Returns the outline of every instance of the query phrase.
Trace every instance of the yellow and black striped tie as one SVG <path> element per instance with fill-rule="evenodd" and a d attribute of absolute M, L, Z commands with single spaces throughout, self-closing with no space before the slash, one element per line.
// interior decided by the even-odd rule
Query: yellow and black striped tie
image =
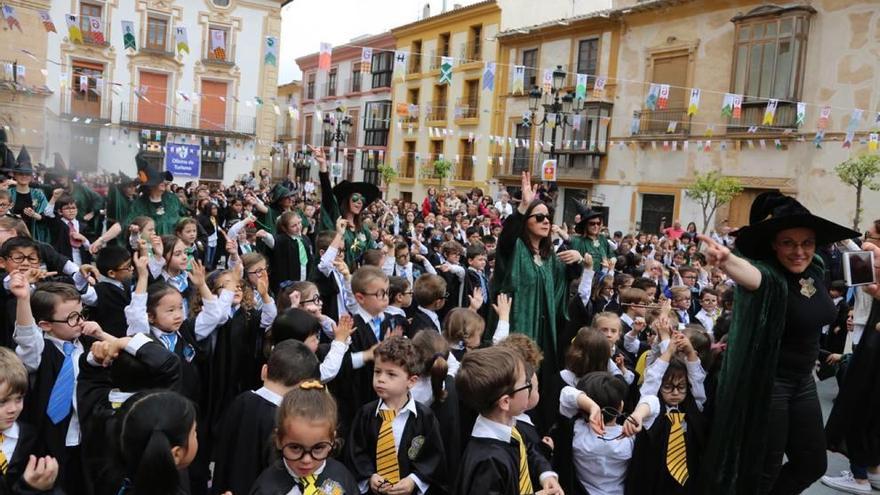
<path fill-rule="evenodd" d="M 319 493 L 317 489 L 316 482 L 316 476 L 313 474 L 299 478 L 303 489 L 303 495 L 316 495 Z"/>
<path fill-rule="evenodd" d="M 390 483 L 395 484 L 400 481 L 400 476 L 399 467 L 392 427 L 393 420 L 396 416 L 396 411 L 390 410 L 379 410 L 382 420 L 377 441 L 376 456 L 377 473 Z"/>
<path fill-rule="evenodd" d="M 682 425 L 685 414 L 677 411 L 670 411 L 667 415 L 671 423 L 668 442 L 666 461 L 667 467 L 671 475 L 680 485 L 684 486 L 689 478 L 687 463 L 687 456 L 684 432 Z"/>
<path fill-rule="evenodd" d="M 7 473 L 8 465 L 8 461 L 4 453 L 0 449 L 0 472 L 5 475 Z M 0 445 L 2 445 L 5 440 L 5 436 L 0 432 Z"/>
<path fill-rule="evenodd" d="M 534 493 L 529 471 L 528 462 L 525 443 L 520 433 L 515 426 L 513 427 L 511 433 L 512 438 L 518 442 L 519 446 L 519 493 L 522 495 L 530 495 Z"/>

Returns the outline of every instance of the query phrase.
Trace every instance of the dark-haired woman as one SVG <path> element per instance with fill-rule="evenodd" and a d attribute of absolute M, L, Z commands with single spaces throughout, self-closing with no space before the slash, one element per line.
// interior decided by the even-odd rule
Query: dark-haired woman
<path fill-rule="evenodd" d="M 580 276 L 583 270 L 583 257 L 575 249 L 554 253 L 551 244 L 552 213 L 548 206 L 535 198 L 529 175 L 525 172 L 522 177 L 522 201 L 515 212 L 507 218 L 498 241 L 495 270 L 492 281 L 491 292 L 494 297 L 503 292 L 511 297 L 510 328 L 531 337 L 541 348 L 544 354 L 544 360 L 539 373 L 542 400 L 536 409 L 536 425 L 541 433 L 546 433 L 551 421 L 555 418 L 559 388 L 559 360 L 557 356 L 557 332 L 562 330 L 566 316 L 567 297 L 569 282 Z"/>

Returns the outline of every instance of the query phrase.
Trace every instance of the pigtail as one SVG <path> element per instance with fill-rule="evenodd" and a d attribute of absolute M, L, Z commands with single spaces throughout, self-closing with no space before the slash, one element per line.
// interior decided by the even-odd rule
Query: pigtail
<path fill-rule="evenodd" d="M 445 380 L 448 373 L 448 362 L 445 355 L 441 353 L 435 353 L 430 366 L 430 374 L 431 384 L 434 402 L 439 403 L 443 402 L 447 397 L 447 392 L 444 387 Z"/>
<path fill-rule="evenodd" d="M 137 492 L 144 494 L 171 495 L 176 493 L 180 483 L 178 471 L 171 453 L 171 445 L 165 433 L 157 428 L 152 431 L 138 463 L 134 470 L 134 485 Z"/>

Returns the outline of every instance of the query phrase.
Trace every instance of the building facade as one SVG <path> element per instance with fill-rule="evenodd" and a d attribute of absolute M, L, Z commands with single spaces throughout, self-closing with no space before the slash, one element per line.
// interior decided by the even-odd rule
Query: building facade
<path fill-rule="evenodd" d="M 763 191 L 776 190 L 796 196 L 807 207 L 841 223 L 851 225 L 855 210 L 854 189 L 841 183 L 833 169 L 837 164 L 863 153 L 877 153 L 870 136 L 878 131 L 880 100 L 877 83 L 880 66 L 877 57 L 865 56 L 880 49 L 880 26 L 873 1 L 814 1 L 777 6 L 758 1 L 725 2 L 653 0 L 565 20 L 565 26 L 555 21 L 523 30 L 509 30 L 499 34 L 501 61 L 529 66 L 532 59 L 522 59 L 532 45 L 538 48 L 535 69 L 562 67 L 566 73 L 585 73 L 608 81 L 599 99 L 588 88 L 585 106 L 596 100 L 610 105 L 608 118 L 598 126 L 608 130 L 588 143 L 596 164 L 583 169 L 573 160 L 567 168 L 560 157 L 560 200 L 579 196 L 609 211 L 609 225 L 621 229 L 655 231 L 663 220 L 668 224 L 677 219 L 700 223 L 702 208 L 685 194 L 696 174 L 712 171 L 739 178 L 746 188 L 732 203 L 716 212 L 715 223 L 736 227 L 746 224 L 752 200 Z M 521 127 L 524 104 L 502 92 L 496 96 L 506 115 L 496 118 L 494 133 L 505 137 L 547 130 Z M 528 167 L 538 177 L 545 147 L 534 146 L 528 164 L 517 160 L 515 150 L 497 170 L 503 182 L 515 188 L 517 171 Z M 863 220 L 878 218 L 880 193 L 865 191 Z M 584 53 L 584 40 L 597 38 L 595 66 Z M 557 209 L 562 220 L 570 215 L 568 206 Z M 730 97 L 736 109 L 721 110 Z M 556 148 L 581 145 L 562 141 Z M 776 109 L 767 120 L 771 99 Z M 693 89 L 700 90 L 694 109 Z M 852 143 L 843 146 L 849 130 Z"/>
<path fill-rule="evenodd" d="M 440 159 L 452 163 L 451 175 L 442 184 L 462 189 L 486 186 L 492 178 L 488 162 L 490 144 L 487 138 L 491 129 L 493 106 L 492 91 L 483 87 L 482 80 L 485 63 L 495 61 L 497 45 L 495 38 L 500 24 L 501 10 L 494 0 L 458 8 L 393 29 L 397 50 L 410 53 L 404 77 L 395 78 L 393 90 L 393 121 L 389 163 L 397 169 L 398 176 L 391 189 L 391 197 L 422 198 L 428 187 L 441 185 L 432 165 Z M 446 82 L 440 80 L 443 57 L 452 58 L 451 80 Z"/>
<path fill-rule="evenodd" d="M 380 185 L 379 166 L 386 158 L 390 126 L 391 104 L 391 78 L 393 62 L 394 39 L 390 32 L 377 35 L 355 38 L 345 45 L 332 48 L 330 70 L 318 70 L 319 53 L 315 53 L 295 59 L 303 74 L 300 116 L 301 122 L 300 137 L 302 145 L 323 146 L 329 150 L 329 160 L 343 165 L 340 179 L 369 182 Z M 351 127 L 344 140 L 337 143 L 333 138 L 337 111 L 350 119 Z M 297 159 L 299 177 L 317 179 L 317 170 L 309 159 Z M 362 60 L 364 47 L 373 49 L 369 62 Z"/>
<path fill-rule="evenodd" d="M 62 2 L 53 1 L 44 6 L 58 33 L 47 32 L 40 21 L 38 2 L 16 2 L 19 18 L 28 20 L 29 37 L 46 39 L 45 56 L 36 55 L 34 75 L 43 75 L 51 94 L 44 99 L 41 159 L 59 151 L 72 168 L 88 173 L 98 171 L 134 173 L 133 156 L 140 151 L 160 168 L 164 168 L 169 143 L 195 145 L 200 153 L 199 168 L 189 177 L 181 176 L 179 180 L 229 181 L 258 167 L 269 166 L 276 122 L 277 50 L 274 65 L 266 61 L 268 36 L 276 46 L 280 38 L 280 2 L 265 0 L 75 0 Z M 14 34 L 5 30 L 3 46 L 18 46 L 9 39 Z M 68 29 L 68 15 L 76 16 L 69 21 L 76 28 Z"/>
<path fill-rule="evenodd" d="M 302 147 L 299 106 L 302 93 L 302 82 L 297 80 L 278 86 L 277 97 L 280 108 L 276 121 L 276 138 L 277 144 L 272 155 L 272 176 L 276 179 L 280 179 L 294 173 L 296 160 L 301 154 Z"/>

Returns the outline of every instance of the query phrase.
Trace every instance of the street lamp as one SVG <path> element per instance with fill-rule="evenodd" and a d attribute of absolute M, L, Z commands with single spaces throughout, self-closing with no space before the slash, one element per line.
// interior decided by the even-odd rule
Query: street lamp
<path fill-rule="evenodd" d="M 555 145 L 557 128 L 567 126 L 572 124 L 570 117 L 583 112 L 583 101 L 575 98 L 573 94 L 569 92 L 561 95 L 561 90 L 565 82 L 566 74 L 559 64 L 553 72 L 551 92 L 547 95 L 538 87 L 533 87 L 529 94 L 529 106 L 534 124 L 543 127 L 551 123 L 551 143 L 549 155 L 551 159 L 558 159 Z M 537 118 L 537 111 L 543 107 L 544 115 L 539 121 Z"/>
<path fill-rule="evenodd" d="M 335 145 L 335 155 L 334 162 L 339 163 L 340 144 L 347 141 L 352 125 L 351 117 L 345 113 L 345 109 L 341 107 L 337 107 L 332 114 L 330 113 L 325 114 L 323 122 L 323 127 L 325 138 L 329 135 L 330 139 Z M 338 177 L 334 175 L 334 185 L 338 183 Z"/>

